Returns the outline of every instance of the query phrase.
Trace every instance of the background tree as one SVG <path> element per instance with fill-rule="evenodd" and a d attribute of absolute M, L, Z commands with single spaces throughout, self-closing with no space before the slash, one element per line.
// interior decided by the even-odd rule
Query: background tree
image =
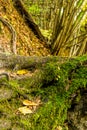
<path fill-rule="evenodd" d="M 64 1 L 60 1 L 57 14 L 56 17 L 56 21 L 53 32 L 52 39 L 52 43 L 51 43 L 53 54 L 58 55 L 63 55 L 63 53 L 65 53 L 64 55 L 69 55 L 67 56 L 71 55 L 70 56 L 74 54 L 75 56 L 76 54 L 76 53 L 79 47 L 80 47 L 82 46 L 78 46 L 83 43 L 81 42 L 79 42 L 79 45 L 77 45 L 80 38 L 82 42 L 84 39 L 84 35 L 83 37 L 81 33 L 80 35 L 80 31 L 81 23 L 82 19 L 86 12 L 86 10 L 83 10 L 82 7 L 84 3 L 84 1 L 80 0 L 74 0 L 68 1 L 62 0 Z M 72 54 L 70 53 L 72 48 L 76 49 L 74 53 L 74 49 Z"/>
<path fill-rule="evenodd" d="M 51 41 L 51 50 L 53 55 L 59 55 L 68 56 L 81 55 L 87 52 L 83 50 L 85 50 L 86 46 L 86 33 L 84 34 L 80 31 L 81 25 L 81 23 L 83 19 L 86 14 L 86 4 L 87 6 L 86 0 L 63 0 L 55 1 L 57 0 L 51 1 L 52 0 L 46 1 L 47 0 L 43 1 L 33 1 L 33 3 L 32 0 L 30 1 L 26 0 L 25 4 L 27 3 L 29 7 L 28 8 L 28 9 L 32 14 L 35 19 L 35 20 L 41 29 L 43 29 L 42 31 L 45 36 L 47 35 L 46 29 L 47 30 L 49 31 L 47 32 L 51 32 L 50 39 L 49 41 Z M 37 9 L 38 11 L 38 16 L 37 13 Z M 35 12 L 36 10 L 36 14 Z M 82 49 L 83 47 L 84 49 Z"/>

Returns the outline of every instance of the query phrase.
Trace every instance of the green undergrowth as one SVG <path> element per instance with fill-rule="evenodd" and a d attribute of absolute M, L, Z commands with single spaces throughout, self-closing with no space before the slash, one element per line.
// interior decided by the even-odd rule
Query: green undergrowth
<path fill-rule="evenodd" d="M 8 99 L 1 101 L 0 106 L 1 119 L 2 118 L 4 118 L 8 120 L 11 120 L 11 127 L 12 127 L 17 130 L 55 130 L 60 126 L 64 129 L 62 130 L 67 130 L 66 122 L 67 118 L 67 112 L 71 105 L 71 101 L 70 98 L 79 88 L 83 88 L 87 87 L 87 56 L 85 55 L 86 56 L 79 57 L 72 60 L 68 60 L 64 63 L 60 65 L 54 62 L 50 62 L 45 65 L 44 68 L 42 68 L 41 78 L 39 79 L 42 79 L 41 85 L 39 82 L 35 82 L 39 85 L 33 86 L 29 88 L 29 85 L 31 80 L 27 80 L 24 82 L 20 82 L 15 80 L 9 82 L 10 89 L 12 89 L 13 90 L 15 94 L 9 99 Z M 38 109 L 32 114 L 22 115 L 24 114 L 17 114 L 17 109 L 22 106 L 22 102 L 24 99 L 28 99 L 32 100 L 36 98 L 36 97 L 40 96 L 42 103 L 42 105 L 38 107 Z"/>

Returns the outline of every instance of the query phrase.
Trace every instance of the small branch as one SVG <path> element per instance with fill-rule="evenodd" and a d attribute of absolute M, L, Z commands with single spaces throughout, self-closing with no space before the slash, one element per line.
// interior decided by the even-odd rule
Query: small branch
<path fill-rule="evenodd" d="M 87 34 L 85 33 L 83 34 L 82 34 L 74 38 L 70 41 L 69 41 L 67 45 L 65 46 L 65 42 L 64 45 L 61 46 L 63 47 L 71 47 L 76 45 L 80 46 L 82 44 L 78 44 L 81 43 L 87 36 Z M 75 40 L 77 39 L 80 39 L 79 42 L 72 44 L 71 43 Z M 81 38 L 82 38 L 82 39 L 81 40 Z"/>

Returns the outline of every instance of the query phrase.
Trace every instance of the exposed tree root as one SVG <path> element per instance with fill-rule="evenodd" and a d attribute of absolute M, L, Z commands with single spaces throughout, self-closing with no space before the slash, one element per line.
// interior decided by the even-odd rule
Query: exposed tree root
<path fill-rule="evenodd" d="M 12 46 L 11 49 L 12 47 L 12 53 L 14 54 L 18 53 L 16 51 L 16 32 L 12 25 L 6 20 L 2 17 L 0 17 L 0 21 L 7 26 L 10 31 L 12 34 L 11 42 Z"/>

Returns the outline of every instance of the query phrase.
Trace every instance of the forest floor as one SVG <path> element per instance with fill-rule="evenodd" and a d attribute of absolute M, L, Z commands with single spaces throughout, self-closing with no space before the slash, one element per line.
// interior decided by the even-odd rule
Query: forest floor
<path fill-rule="evenodd" d="M 11 1 L 9 1 L 9 0 L 5 2 L 6 1 L 0 0 L 0 17 L 4 18 L 8 23 L 12 25 L 16 32 L 17 39 L 16 43 L 17 47 L 17 54 L 23 55 L 38 56 L 45 56 L 50 55 L 50 51 L 46 48 L 44 47 L 45 43 L 40 41 L 34 34 L 30 28 L 29 28 L 24 20 L 21 16 L 17 11 L 13 5 Z M 11 49 L 12 45 L 11 41 L 12 33 L 7 26 L 0 21 L 0 50 L 4 52 L 11 53 Z"/>
<path fill-rule="evenodd" d="M 81 93 L 80 89 L 82 88 L 86 88 L 87 86 L 87 57 L 86 55 L 82 57 L 80 57 L 70 61 L 68 60 L 63 64 L 60 65 L 53 62 L 48 63 L 45 69 L 44 79 L 44 83 L 39 83 L 38 81 L 34 82 L 34 86 L 30 87 L 29 86 L 31 82 L 33 85 L 33 81 L 32 81 L 28 79 L 20 80 L 20 76 L 23 79 L 27 74 L 29 78 L 30 77 L 31 77 L 35 74 L 38 78 L 41 75 L 37 75 L 37 70 L 33 72 L 34 71 L 24 70 L 4 70 L 9 72 L 10 74 L 10 79 L 9 79 L 5 76 L 0 76 L 0 129 L 3 130 L 73 130 L 77 130 L 81 121 L 77 122 L 76 118 L 81 117 L 82 121 L 82 126 L 80 130 L 86 130 L 87 126 L 87 121 L 86 123 L 87 118 L 87 114 L 85 118 L 83 114 L 78 116 L 79 111 L 81 111 L 84 105 L 82 104 L 83 102 L 81 99 Z M 0 18 L 3 18 L 2 17 L 12 25 L 16 32 L 17 38 L 17 43 L 16 41 L 17 49 L 17 54 L 19 55 L 32 56 L 50 56 L 50 50 L 45 47 L 44 48 L 45 43 L 41 42 L 34 34 L 31 29 L 27 26 L 23 19 L 19 14 L 12 4 L 12 0 L 0 0 Z M 0 21 L 0 52 L 5 52 L 6 54 L 10 53 L 11 54 L 12 53 L 11 48 L 12 33 L 7 26 Z M 77 111 L 74 116 L 69 119 L 68 118 L 68 108 L 69 110 L 71 106 L 71 102 L 74 100 L 75 105 L 79 103 L 79 102 L 83 105 L 76 108 Z M 69 125 L 71 125 L 72 122 L 72 124 L 77 126 L 77 129 L 73 128 L 74 129 L 69 129 Z M 84 107 L 84 112 L 87 113 L 86 109 L 87 107 Z M 4 72 L 2 67 L 1 73 Z M 51 82 L 50 81 L 49 83 L 50 79 L 54 79 Z M 75 117 L 75 120 L 72 118 Z M 87 98 L 86 95 L 85 98 Z M 77 115 L 78 117 L 75 116 Z"/>

